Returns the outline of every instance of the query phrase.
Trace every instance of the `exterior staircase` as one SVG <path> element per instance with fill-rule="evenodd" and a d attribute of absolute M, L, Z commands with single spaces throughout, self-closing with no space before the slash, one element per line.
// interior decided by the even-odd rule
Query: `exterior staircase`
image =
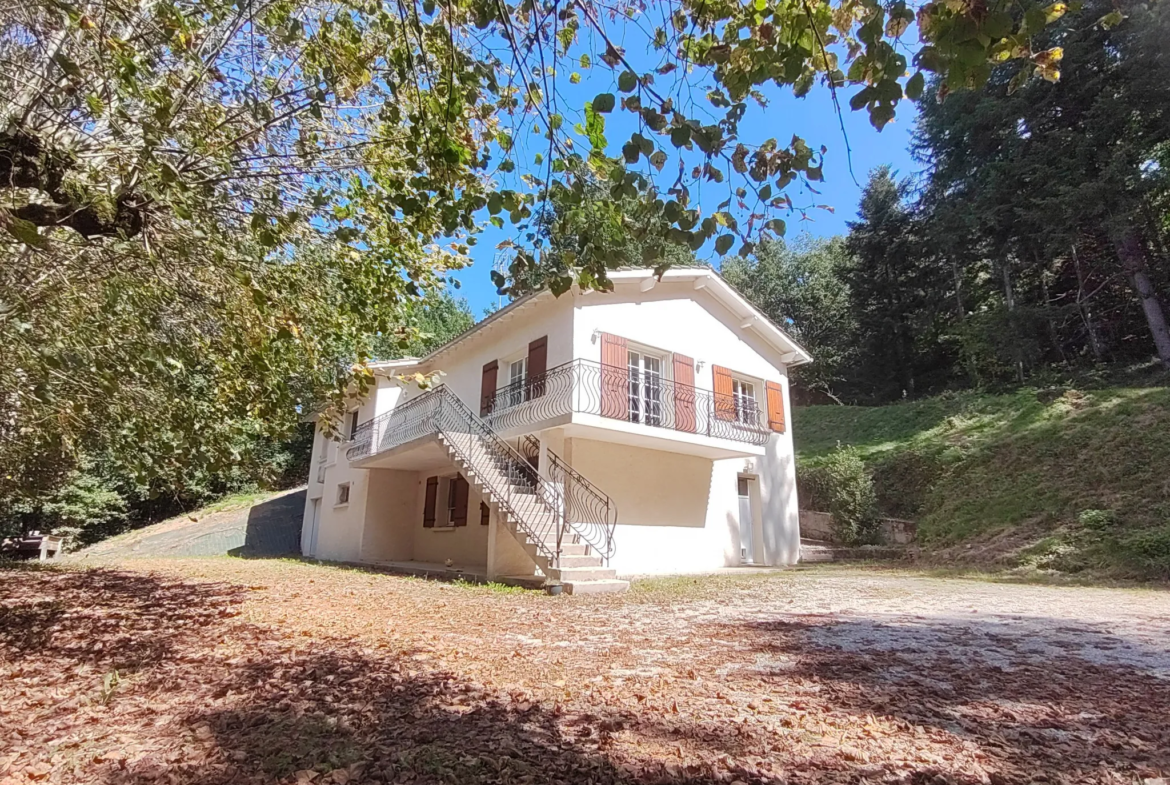
<path fill-rule="evenodd" d="M 549 463 L 542 474 L 531 462 L 533 444 L 539 451 L 539 442 L 526 436 L 519 446 L 528 450 L 528 457 L 501 437 L 443 384 L 393 410 L 358 427 L 347 455 L 350 461 L 392 449 L 424 437 L 435 437 L 454 464 L 530 556 L 547 580 L 561 583 L 566 593 L 577 594 L 625 591 L 629 582 L 616 579 L 616 571 L 606 565 L 613 552 L 616 508 L 608 497 L 549 450 L 544 451 Z"/>
<path fill-rule="evenodd" d="M 476 434 L 439 432 L 436 437 L 452 461 L 530 556 L 546 579 L 560 582 L 568 594 L 618 592 L 628 590 L 629 582 L 617 579 L 615 570 L 604 565 L 604 559 L 586 542 L 578 530 L 587 524 L 580 522 L 561 524 L 561 511 L 564 506 L 557 497 L 558 487 L 540 475 L 519 455 L 500 455 L 483 444 L 483 437 Z M 529 468 L 518 467 L 514 464 L 518 458 Z"/>

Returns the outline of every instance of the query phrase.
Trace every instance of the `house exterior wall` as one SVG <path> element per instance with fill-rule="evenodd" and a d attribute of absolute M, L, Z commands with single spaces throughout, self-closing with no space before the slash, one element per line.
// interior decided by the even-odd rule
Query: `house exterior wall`
<path fill-rule="evenodd" d="M 360 555 L 360 560 L 368 562 L 410 560 L 414 558 L 413 536 L 415 527 L 421 528 L 422 513 L 418 503 L 417 489 L 420 482 L 420 472 L 381 469 L 368 471 L 369 481 Z"/>
<path fill-rule="evenodd" d="M 737 479 L 744 475 L 758 481 L 758 521 L 754 534 L 756 562 L 770 565 L 793 564 L 799 559 L 799 525 L 790 421 L 787 431 L 770 435 L 762 456 L 708 460 L 661 451 L 573 439 L 571 464 L 612 497 L 618 506 L 617 551 L 611 563 L 621 575 L 698 572 L 741 563 Z M 726 308 L 688 282 L 662 282 L 647 293 L 633 285 L 619 286 L 615 294 L 578 296 L 574 301 L 574 356 L 595 362 L 601 362 L 600 332 L 621 336 L 633 344 L 665 353 L 681 353 L 696 360 L 695 386 L 709 390 L 714 389 L 713 366 L 722 366 L 756 385 L 756 400 L 766 407 L 764 382 L 778 382 L 782 386 L 786 412 L 791 412 L 787 371 L 778 353 Z"/>
<path fill-rule="evenodd" d="M 547 336 L 547 367 L 552 368 L 573 359 L 573 311 L 569 297 L 558 298 L 543 298 L 525 306 L 523 310 L 509 316 L 499 324 L 489 325 L 481 334 L 470 336 L 441 355 L 430 365 L 421 367 L 424 372 L 439 371 L 444 375 L 440 379 L 478 414 L 479 408 L 483 365 L 495 360 L 500 362 L 498 385 L 503 386 L 509 382 L 506 361 L 526 356 L 531 341 Z"/>

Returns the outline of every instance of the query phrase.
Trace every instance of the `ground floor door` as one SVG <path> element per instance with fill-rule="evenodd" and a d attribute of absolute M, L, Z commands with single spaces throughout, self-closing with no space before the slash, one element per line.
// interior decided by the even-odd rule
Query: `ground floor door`
<path fill-rule="evenodd" d="M 305 539 L 305 552 L 301 555 L 308 556 L 314 556 L 317 548 L 318 533 L 320 518 L 320 510 L 321 498 L 311 499 L 311 506 L 308 524 L 309 524 L 307 535 Z"/>
<path fill-rule="evenodd" d="M 751 486 L 754 480 L 747 477 L 737 477 L 738 494 L 741 564 L 751 564 L 755 562 L 753 551 L 753 518 Z"/>

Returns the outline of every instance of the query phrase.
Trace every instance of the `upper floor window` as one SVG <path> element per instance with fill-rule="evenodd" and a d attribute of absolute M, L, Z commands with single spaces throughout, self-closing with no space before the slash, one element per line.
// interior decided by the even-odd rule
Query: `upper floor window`
<path fill-rule="evenodd" d="M 357 431 L 359 423 L 359 410 L 355 409 L 349 415 L 348 433 L 347 435 L 349 440 L 353 440 Z"/>
<path fill-rule="evenodd" d="M 350 497 L 351 484 L 347 482 L 348 483 L 340 483 L 337 487 L 337 496 L 336 505 L 341 506 L 349 503 Z"/>
<path fill-rule="evenodd" d="M 753 383 L 733 378 L 732 383 L 732 391 L 735 408 L 735 418 L 738 422 L 746 424 L 757 424 L 759 420 L 755 386 Z"/>
<path fill-rule="evenodd" d="M 509 379 L 507 399 L 506 405 L 511 406 L 524 402 L 527 398 L 527 388 L 526 381 L 528 368 L 528 360 L 526 356 L 509 363 Z"/>
<path fill-rule="evenodd" d="M 662 358 L 639 351 L 629 350 L 628 355 L 629 385 L 629 421 L 661 426 L 662 414 L 662 378 L 663 362 Z"/>

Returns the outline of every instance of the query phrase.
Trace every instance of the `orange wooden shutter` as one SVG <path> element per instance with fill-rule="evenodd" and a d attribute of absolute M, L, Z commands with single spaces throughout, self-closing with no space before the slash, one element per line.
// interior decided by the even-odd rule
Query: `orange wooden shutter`
<path fill-rule="evenodd" d="M 733 392 L 733 382 L 730 370 L 721 366 L 713 365 L 713 381 L 715 417 L 721 420 L 734 421 L 736 417 L 736 410 Z"/>
<path fill-rule="evenodd" d="M 436 515 L 437 497 L 439 477 L 428 477 L 426 483 L 426 493 L 424 507 L 423 527 L 427 528 L 431 528 L 435 527 Z"/>
<path fill-rule="evenodd" d="M 769 427 L 776 432 L 783 433 L 786 428 L 786 421 L 782 386 L 779 383 L 768 381 L 766 387 Z"/>
<path fill-rule="evenodd" d="M 490 509 L 487 504 L 481 501 L 480 504 L 480 523 L 484 526 L 488 526 L 490 522 Z"/>
<path fill-rule="evenodd" d="M 544 375 L 547 370 L 547 336 L 543 336 L 529 343 L 527 369 L 529 397 L 541 397 L 545 391 L 545 382 Z"/>
<path fill-rule="evenodd" d="M 452 480 L 455 485 L 455 506 L 452 523 L 455 527 L 466 526 L 468 521 L 469 489 L 469 484 L 461 474 Z"/>
<path fill-rule="evenodd" d="M 695 432 L 697 428 L 694 383 L 694 362 L 692 358 L 675 352 L 673 356 L 674 405 L 674 424 L 676 429 L 691 432 Z"/>
<path fill-rule="evenodd" d="M 483 366 L 481 384 L 481 396 L 480 415 L 483 416 L 490 413 L 493 399 L 497 388 L 498 366 L 498 361 L 494 360 Z"/>
<path fill-rule="evenodd" d="M 629 418 L 629 364 L 627 340 L 622 337 L 602 332 L 601 339 L 601 415 L 624 420 Z"/>

